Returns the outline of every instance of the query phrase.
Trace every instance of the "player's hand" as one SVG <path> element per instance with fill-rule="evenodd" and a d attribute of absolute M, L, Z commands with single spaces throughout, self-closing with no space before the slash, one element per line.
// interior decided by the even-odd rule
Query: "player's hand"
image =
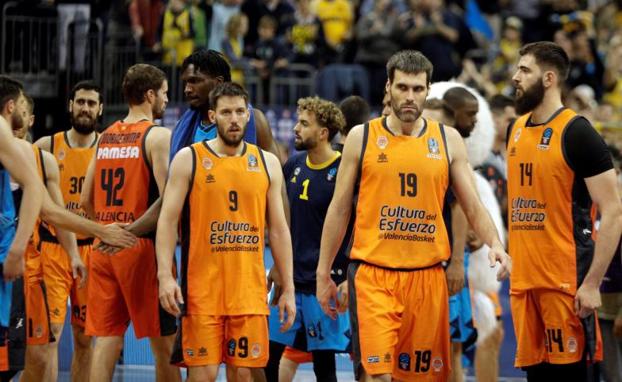
<path fill-rule="evenodd" d="M 512 260 L 511 258 L 500 245 L 494 245 L 489 251 L 488 256 L 490 263 L 490 267 L 494 267 L 497 261 L 500 263 L 500 267 L 497 273 L 497 280 L 500 281 L 508 278 L 511 273 L 512 267 Z"/>
<path fill-rule="evenodd" d="M 465 282 L 464 261 L 454 261 L 456 260 L 450 262 L 446 270 L 446 277 L 449 297 L 457 294 L 462 288 L 463 290 Z"/>
<path fill-rule="evenodd" d="M 101 241 L 112 246 L 124 248 L 128 248 L 134 246 L 137 240 L 135 235 L 125 229 L 123 225 L 116 223 L 106 225 L 102 231 L 102 233 L 99 237 Z"/>
<path fill-rule="evenodd" d="M 316 296 L 321 307 L 325 314 L 326 314 L 334 320 L 337 316 L 337 311 L 336 307 L 337 301 L 337 295 L 338 291 L 335 282 L 329 277 L 321 278 L 317 276 L 316 292 Z"/>
<path fill-rule="evenodd" d="M 162 308 L 169 313 L 175 316 L 179 316 L 181 312 L 179 305 L 184 303 L 181 289 L 172 275 L 170 275 L 163 277 L 159 277 L 159 298 Z"/>
<path fill-rule="evenodd" d="M 281 279 L 279 274 L 275 267 L 272 267 L 267 277 L 267 284 L 268 294 L 274 287 L 274 291 L 270 303 L 271 305 L 276 306 L 279 300 L 282 293 Z"/>
<path fill-rule="evenodd" d="M 296 316 L 296 305 L 295 301 L 294 288 L 284 289 L 278 301 L 279 315 L 279 321 L 281 324 L 280 328 L 280 332 L 284 332 L 288 330 L 293 324 Z"/>
<path fill-rule="evenodd" d="M 337 286 L 337 311 L 340 313 L 344 313 L 347 311 L 349 304 L 348 283 L 347 279 Z"/>
<path fill-rule="evenodd" d="M 87 269 L 82 259 L 78 256 L 72 256 L 71 262 L 71 266 L 74 280 L 75 279 L 80 276 L 80 281 L 78 287 L 82 288 L 86 286 L 87 276 Z"/>
<path fill-rule="evenodd" d="M 3 263 L 3 276 L 5 281 L 13 281 L 21 277 L 24 273 L 25 263 L 24 258 L 25 248 L 19 248 L 12 245 Z"/>
<path fill-rule="evenodd" d="M 613 332 L 614 336 L 620 340 L 622 340 L 622 315 L 618 315 L 614 321 L 613 330 Z"/>
<path fill-rule="evenodd" d="M 576 293 L 574 302 L 575 308 L 575 313 L 581 318 L 585 318 L 592 314 L 595 310 L 601 306 L 601 297 L 599 287 L 590 285 L 583 283 L 578 289 Z"/>
<path fill-rule="evenodd" d="M 124 248 L 109 245 L 102 242 L 100 242 L 96 245 L 95 245 L 94 249 L 102 253 L 109 255 L 113 255 L 123 249 Z"/>

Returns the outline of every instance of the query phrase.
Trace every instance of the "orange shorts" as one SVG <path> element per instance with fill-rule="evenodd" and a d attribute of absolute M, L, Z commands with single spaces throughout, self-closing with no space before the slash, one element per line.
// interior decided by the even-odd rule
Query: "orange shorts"
<path fill-rule="evenodd" d="M 27 345 L 43 345 L 55 341 L 50 329 L 50 319 L 48 306 L 46 296 L 46 287 L 44 283 L 42 266 L 41 255 L 32 244 L 28 245 L 25 255 L 24 292 L 26 315 L 26 341 Z"/>
<path fill-rule="evenodd" d="M 283 352 L 282 357 L 287 359 L 298 364 L 309 363 L 313 361 L 313 357 L 311 352 L 307 352 L 303 351 L 287 346 Z"/>
<path fill-rule="evenodd" d="M 72 324 L 84 327 L 86 319 L 87 295 L 87 288 L 77 288 L 80 282 L 80 278 L 74 279 L 72 271 L 70 259 L 60 244 L 56 243 L 43 241 L 41 247 L 43 270 L 43 275 L 47 290 L 48 303 L 50 310 L 50 319 L 53 324 L 64 324 L 67 307 L 67 299 L 71 296 L 72 313 L 71 320 Z M 90 255 L 92 251 L 92 245 L 86 244 L 78 247 L 81 258 L 86 266 Z"/>
<path fill-rule="evenodd" d="M 140 238 L 132 248 L 123 250 L 113 255 L 107 255 L 95 250 L 90 255 L 88 285 L 88 301 L 92 301 L 86 316 L 86 334 L 93 336 L 123 336 L 131 320 L 137 338 L 150 337 L 158 337 L 174 334 L 176 330 L 175 317 L 167 313 L 160 307 L 158 294 L 157 267 L 153 241 L 149 239 Z"/>
<path fill-rule="evenodd" d="M 238 367 L 260 368 L 266 366 L 269 354 L 269 340 L 267 315 L 224 316 L 189 315 L 181 317 L 181 327 L 178 333 L 173 353 L 172 362 L 180 366 L 190 367 L 197 366 L 218 365 L 222 362 Z"/>
<path fill-rule="evenodd" d="M 450 345 L 448 295 L 445 274 L 440 266 L 421 270 L 403 271 L 385 269 L 362 263 L 351 263 L 348 270 L 351 321 L 352 325 L 355 372 L 359 379 L 362 369 L 369 375 L 392 374 L 393 378 L 402 381 L 420 380 L 431 381 L 442 381 L 447 379 L 450 371 Z"/>
<path fill-rule="evenodd" d="M 575 363 L 583 360 L 586 341 L 584 326 L 579 318 L 574 312 L 574 296 L 553 290 L 541 289 L 533 289 L 524 291 L 511 291 L 510 297 L 512 317 L 517 341 L 517 349 L 515 361 L 515 367 L 525 367 L 541 363 L 562 364 Z M 597 361 L 602 360 L 602 343 L 597 319 L 592 315 L 591 322 L 586 326 L 591 334 L 588 339 L 595 344 L 595 352 L 593 359 Z"/>

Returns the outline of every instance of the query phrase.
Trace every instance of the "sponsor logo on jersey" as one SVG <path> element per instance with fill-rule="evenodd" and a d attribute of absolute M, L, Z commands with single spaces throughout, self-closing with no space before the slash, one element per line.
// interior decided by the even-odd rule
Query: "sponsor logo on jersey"
<path fill-rule="evenodd" d="M 567 345 L 569 353 L 575 353 L 577 350 L 578 344 L 576 338 L 572 337 L 569 337 Z"/>
<path fill-rule="evenodd" d="M 375 364 L 380 362 L 380 357 L 376 355 L 372 356 L 370 356 L 367 358 L 367 362 L 371 364 Z"/>
<path fill-rule="evenodd" d="M 215 183 L 215 178 L 212 174 L 208 174 L 206 177 L 206 183 Z"/>
<path fill-rule="evenodd" d="M 234 339 L 230 339 L 227 344 L 227 352 L 228 356 L 233 357 L 235 354 L 236 344 L 236 340 Z"/>
<path fill-rule="evenodd" d="M 97 153 L 97 159 L 138 159 L 140 156 L 140 151 L 139 147 L 135 146 L 124 146 L 120 147 L 102 147 L 98 148 Z"/>
<path fill-rule="evenodd" d="M 444 365 L 442 359 L 439 357 L 437 357 L 433 359 L 432 363 L 432 367 L 435 372 L 440 372 Z"/>
<path fill-rule="evenodd" d="M 328 172 L 327 177 L 327 181 L 329 181 L 329 182 L 335 179 L 337 171 L 337 168 L 331 168 Z"/>
<path fill-rule="evenodd" d="M 251 357 L 254 358 L 258 358 L 261 354 L 261 345 L 258 343 L 254 343 L 251 348 Z"/>
<path fill-rule="evenodd" d="M 390 353 L 386 353 L 384 356 L 384 361 L 385 363 L 389 363 L 391 362 L 391 358 L 392 358 Z"/>
<path fill-rule="evenodd" d="M 386 154 L 382 152 L 378 156 L 377 162 L 380 163 L 386 163 L 388 162 L 388 158 Z"/>
<path fill-rule="evenodd" d="M 190 348 L 186 349 L 186 354 L 191 357 L 195 356 L 194 355 L 194 350 Z"/>
<path fill-rule="evenodd" d="M 205 347 L 201 347 L 198 351 L 198 356 L 200 357 L 204 357 L 208 355 L 208 352 L 206 348 Z"/>

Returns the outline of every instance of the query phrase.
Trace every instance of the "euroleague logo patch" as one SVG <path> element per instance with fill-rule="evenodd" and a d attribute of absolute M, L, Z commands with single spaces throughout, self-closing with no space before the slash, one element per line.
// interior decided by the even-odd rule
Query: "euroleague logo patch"
<path fill-rule="evenodd" d="M 427 142 L 429 154 L 428 152 L 427 156 L 428 158 L 435 159 L 442 159 L 441 155 L 440 154 L 440 147 L 438 141 L 434 138 L 429 138 Z"/>
<path fill-rule="evenodd" d="M 548 150 L 550 145 L 551 139 L 553 135 L 553 129 L 549 127 L 544 130 L 539 144 L 538 144 L 537 148 L 541 150 Z"/>
<path fill-rule="evenodd" d="M 247 170 L 250 171 L 255 172 L 259 172 L 260 170 L 258 163 L 257 157 L 255 155 L 251 154 L 249 154 L 248 157 L 248 163 Z"/>

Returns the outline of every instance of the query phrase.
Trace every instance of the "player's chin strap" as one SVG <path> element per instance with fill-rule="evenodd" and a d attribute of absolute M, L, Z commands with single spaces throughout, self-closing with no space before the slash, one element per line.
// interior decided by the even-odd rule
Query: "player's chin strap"
<path fill-rule="evenodd" d="M 597 336 L 596 325 L 596 315 L 593 313 L 587 317 L 581 319 L 582 324 L 584 333 L 585 342 L 583 358 L 586 362 L 586 366 L 587 382 L 596 382 L 594 376 L 594 369 L 596 349 Z"/>

